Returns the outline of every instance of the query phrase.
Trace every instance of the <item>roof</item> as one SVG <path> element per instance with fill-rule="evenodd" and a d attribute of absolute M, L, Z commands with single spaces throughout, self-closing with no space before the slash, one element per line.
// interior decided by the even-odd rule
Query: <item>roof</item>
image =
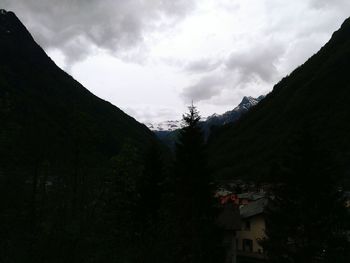
<path fill-rule="evenodd" d="M 216 197 L 225 196 L 226 196 L 232 193 L 232 192 L 223 188 L 221 188 L 217 190 L 215 194 Z"/>
<path fill-rule="evenodd" d="M 262 198 L 258 200 L 250 203 L 240 208 L 240 214 L 242 218 L 247 218 L 263 213 L 268 201 L 266 198 Z"/>
<path fill-rule="evenodd" d="M 262 198 L 265 197 L 265 193 L 261 192 L 262 193 L 255 193 L 250 192 L 246 193 L 239 194 L 236 196 L 240 199 L 247 199 L 252 200 L 254 201 Z"/>

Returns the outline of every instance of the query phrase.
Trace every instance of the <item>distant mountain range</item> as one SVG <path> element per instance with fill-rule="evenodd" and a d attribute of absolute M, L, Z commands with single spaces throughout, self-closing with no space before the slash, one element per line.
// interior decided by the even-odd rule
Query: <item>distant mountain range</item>
<path fill-rule="evenodd" d="M 256 105 L 259 101 L 265 97 L 264 95 L 254 98 L 250 96 L 248 97 L 245 96 L 237 107 L 230 111 L 228 111 L 223 114 L 214 114 L 202 119 L 203 126 L 211 126 L 216 125 L 220 126 L 228 123 L 236 121 L 242 114 L 248 111 L 251 107 Z M 155 132 L 170 132 L 181 128 L 181 120 L 170 120 L 157 123 L 145 123 L 146 126 L 151 130 Z"/>
<path fill-rule="evenodd" d="M 200 123 L 205 136 L 207 139 L 210 134 L 211 129 L 215 127 L 219 127 L 226 124 L 232 123 L 236 121 L 251 108 L 257 105 L 265 96 L 262 95 L 257 98 L 249 97 L 245 96 L 237 107 L 230 111 L 228 111 L 223 114 L 214 114 L 202 119 Z M 166 121 L 154 124 L 146 123 L 146 126 L 151 130 L 167 145 L 173 148 L 177 138 L 177 135 L 182 123 L 181 120 L 173 120 L 169 121 Z"/>

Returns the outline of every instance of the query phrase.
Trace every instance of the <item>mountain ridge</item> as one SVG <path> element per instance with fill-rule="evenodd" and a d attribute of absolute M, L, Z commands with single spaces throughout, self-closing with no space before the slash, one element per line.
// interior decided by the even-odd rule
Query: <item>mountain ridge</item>
<path fill-rule="evenodd" d="M 144 149 L 157 140 L 152 132 L 144 125 L 138 122 L 110 103 L 94 95 L 71 76 L 58 67 L 39 45 L 35 41 L 30 33 L 13 12 L 2 10 L 0 14 L 0 111 L 0 115 L 4 128 L 0 133 L 3 149 L 8 149 L 9 153 L 1 151 L 5 159 L 11 158 L 18 161 L 32 162 L 31 151 L 41 155 L 47 155 L 46 159 L 50 159 L 56 163 L 61 158 L 67 162 L 72 162 L 74 149 L 77 143 L 85 151 L 79 154 L 87 156 L 89 152 L 99 156 L 89 164 L 99 166 L 97 159 L 102 159 L 106 161 L 112 156 L 117 154 L 129 138 L 140 148 Z M 11 143 L 17 146 L 16 150 L 12 149 Z M 36 144 L 42 146 L 35 149 Z M 40 147 L 42 153 L 38 153 Z"/>

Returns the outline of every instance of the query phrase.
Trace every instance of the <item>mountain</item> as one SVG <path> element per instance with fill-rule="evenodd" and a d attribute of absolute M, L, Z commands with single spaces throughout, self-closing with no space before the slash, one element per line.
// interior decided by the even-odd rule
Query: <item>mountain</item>
<path fill-rule="evenodd" d="M 161 168 L 154 172 L 157 167 L 161 167 L 162 148 L 156 137 L 145 125 L 141 124 L 111 104 L 95 96 L 55 64 L 35 41 L 14 13 L 0 10 L 0 223 L 1 227 L 0 244 L 0 262 L 114 262 L 119 260 L 126 261 L 125 251 L 130 251 L 131 241 L 136 239 L 136 209 L 140 215 L 140 196 L 147 198 L 146 187 L 150 188 L 159 181 L 153 178 L 153 173 L 163 181 Z M 150 205 L 147 201 L 142 207 L 144 213 L 138 217 L 144 219 Z"/>
<path fill-rule="evenodd" d="M 228 111 L 221 115 L 215 114 L 212 115 L 206 118 L 202 125 L 205 132 L 206 136 L 209 136 L 210 130 L 212 127 L 217 126 L 221 126 L 227 124 L 232 123 L 238 120 L 243 114 L 247 113 L 250 109 L 258 104 L 265 96 L 262 95 L 257 98 L 254 98 L 250 96 L 249 97 L 245 96 L 243 98 L 239 105 L 232 110 Z"/>
<path fill-rule="evenodd" d="M 210 134 L 212 128 L 235 122 L 252 107 L 256 106 L 265 96 L 262 95 L 257 98 L 249 97 L 245 96 L 237 107 L 230 111 L 228 111 L 221 115 L 217 114 L 213 114 L 206 118 L 202 118 L 200 124 L 204 133 L 205 137 L 208 138 Z M 181 128 L 181 120 L 174 120 L 172 121 L 166 121 L 154 124 L 146 123 L 146 126 L 155 133 L 160 140 L 171 148 L 173 148 L 178 136 L 179 131 Z"/>
<path fill-rule="evenodd" d="M 213 134 L 209 141 L 209 150 L 212 169 L 218 178 L 232 178 L 237 177 L 266 179 L 271 174 L 274 164 L 280 163 L 282 157 L 287 155 L 292 142 L 303 133 L 307 133 L 317 139 L 319 148 L 330 152 L 338 167 L 349 172 L 350 144 L 349 136 L 350 132 L 350 76 L 349 72 L 350 66 L 350 19 L 347 19 L 338 31 L 333 34 L 329 42 L 316 54 L 273 87 L 273 91 L 236 123 L 224 126 Z"/>
<path fill-rule="evenodd" d="M 18 173 L 24 178 L 44 163 L 49 164 L 50 168 L 50 174 L 59 174 L 67 171 L 71 172 L 76 165 L 88 173 L 97 170 L 103 169 L 103 163 L 108 162 L 111 157 L 119 153 L 124 144 L 129 142 L 143 150 L 156 140 L 155 136 L 145 125 L 141 124 L 111 104 L 95 96 L 69 75 L 59 68 L 46 54 L 43 50 L 34 40 L 30 34 L 14 13 L 1 10 L 0 15 L 0 118 L 1 125 L 0 134 L 0 174 Z"/>

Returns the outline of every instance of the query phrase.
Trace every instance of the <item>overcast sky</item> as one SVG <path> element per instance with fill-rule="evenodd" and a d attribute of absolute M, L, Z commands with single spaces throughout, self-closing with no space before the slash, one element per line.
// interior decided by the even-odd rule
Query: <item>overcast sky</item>
<path fill-rule="evenodd" d="M 278 81 L 316 52 L 328 41 L 332 34 L 350 14 L 350 0 L 344 0 L 150 0 L 1 0 L 0 7 L 14 11 L 31 32 L 40 45 L 45 49 L 55 62 L 96 95 L 111 102 L 141 122 L 154 122 L 171 119 L 179 119 L 192 99 L 204 117 L 214 113 L 222 113 L 235 107 L 244 96 L 257 96 L 268 93 Z"/>

